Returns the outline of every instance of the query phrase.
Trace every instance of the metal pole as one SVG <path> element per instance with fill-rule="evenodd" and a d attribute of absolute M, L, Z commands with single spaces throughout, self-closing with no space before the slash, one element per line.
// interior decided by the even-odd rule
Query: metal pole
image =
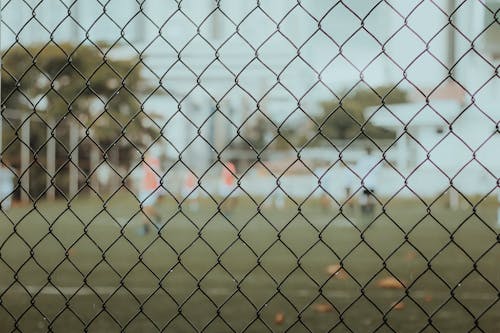
<path fill-rule="evenodd" d="M 22 189 L 21 192 L 21 201 L 25 202 L 29 201 L 29 175 L 30 153 L 30 119 L 28 113 L 24 113 L 21 119 L 21 147 L 20 152 L 21 166 L 19 175 Z"/>
<path fill-rule="evenodd" d="M 0 108 L 1 112 L 0 119 L 0 159 L 2 159 L 3 155 L 3 106 L 0 100 Z M 0 97 L 2 92 L 1 87 L 2 86 L 1 81 L 2 75 L 1 77 L 2 70 L 0 70 Z M 2 35 L 1 33 L 2 29 L 0 29 L 0 45 L 2 45 Z M 0 8 L 0 23 L 2 19 L 2 12 Z M 1 59 L 3 57 L 0 57 L 0 67 L 3 67 Z"/>
<path fill-rule="evenodd" d="M 99 188 L 99 180 L 97 174 L 95 171 L 99 162 L 99 150 L 95 143 L 91 143 L 90 148 L 90 172 L 95 174 L 91 176 L 90 182 L 91 186 L 95 191 L 99 193 L 100 189 Z"/>
<path fill-rule="evenodd" d="M 1 99 L 2 86 L 1 82 L 2 74 L 1 76 L 2 70 L 0 70 L 0 160 L 2 159 L 3 155 L 3 107 Z M 2 29 L 0 29 L 0 47 L 2 44 L 2 35 L 1 33 Z M 2 22 L 2 12 L 1 8 L 0 9 L 0 22 Z M 2 62 L 2 58 L 0 55 L 0 68 L 3 67 Z M 0 2 L 0 7 L 1 7 L 1 1 Z"/>
<path fill-rule="evenodd" d="M 78 164 L 79 155 L 78 152 L 78 142 L 79 138 L 78 131 L 78 127 L 76 123 L 72 121 L 69 128 L 69 144 L 71 151 L 69 157 L 70 164 L 69 167 L 69 196 L 74 197 L 78 190 L 78 177 L 79 179 Z"/>
<path fill-rule="evenodd" d="M 455 37 L 456 33 L 455 32 L 455 28 L 453 28 L 450 24 L 448 32 L 448 52 L 447 56 L 448 56 L 447 62 L 448 64 L 448 68 L 451 69 L 454 65 L 456 60 L 455 42 L 456 38 Z M 448 0 L 448 13 L 449 17 L 456 7 L 455 0 Z M 450 74 L 453 74 L 451 70 L 450 70 Z"/>
<path fill-rule="evenodd" d="M 460 200 L 458 192 L 453 188 L 450 187 L 448 191 L 449 199 L 449 205 L 452 210 L 456 210 L 459 209 L 460 205 Z"/>
<path fill-rule="evenodd" d="M 55 169 L 56 149 L 55 140 L 52 134 L 53 126 L 53 122 L 49 120 L 48 124 L 51 125 L 46 129 L 47 145 L 46 157 L 47 171 L 47 177 L 46 181 L 47 191 L 47 199 L 52 200 L 55 198 L 55 189 L 52 185 L 52 180 L 55 175 Z"/>
<path fill-rule="evenodd" d="M 71 6 L 71 17 L 78 22 L 81 18 L 80 17 L 80 10 L 79 5 L 80 7 L 80 2 L 76 1 L 73 4 L 72 8 Z M 76 38 L 80 39 L 82 35 L 82 32 L 76 24 L 73 24 L 71 30 L 71 31 L 75 37 Z"/>
<path fill-rule="evenodd" d="M 227 129 L 224 123 L 224 118 L 221 112 L 218 110 L 213 114 L 214 122 L 214 146 L 219 154 L 219 152 L 220 152 L 225 145 L 227 140 L 226 135 L 226 129 Z"/>
<path fill-rule="evenodd" d="M 3 155 L 3 112 L 0 116 L 0 160 L 2 159 Z M 1 88 L 0 89 L 0 95 L 1 93 Z M 1 81 L 1 77 L 0 79 Z M 1 87 L 1 83 L 0 86 Z"/>

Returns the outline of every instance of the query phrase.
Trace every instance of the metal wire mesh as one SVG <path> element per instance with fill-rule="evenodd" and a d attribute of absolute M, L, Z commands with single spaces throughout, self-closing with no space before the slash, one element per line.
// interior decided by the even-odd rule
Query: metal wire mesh
<path fill-rule="evenodd" d="M 490 332 L 499 331 L 498 225 L 495 219 L 498 187 L 499 108 L 495 98 L 499 91 L 499 1 L 490 1 L 328 1 L 100 1 L 3 0 L 2 4 L 1 173 L 3 187 L 0 247 L 0 328 L 4 332 L 138 330 L 174 332 L 473 331 Z M 145 190 L 135 186 L 144 171 L 154 184 Z M 371 163 L 361 171 L 357 163 L 369 155 Z M 379 184 L 371 185 L 376 173 Z"/>

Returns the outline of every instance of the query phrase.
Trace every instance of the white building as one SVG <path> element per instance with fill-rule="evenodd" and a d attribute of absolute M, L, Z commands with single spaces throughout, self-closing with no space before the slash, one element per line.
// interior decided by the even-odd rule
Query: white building
<path fill-rule="evenodd" d="M 431 90 L 447 80 L 451 67 L 454 79 L 469 92 L 454 114 L 467 107 L 473 95 L 475 104 L 485 112 L 475 112 L 471 106 L 459 122 L 474 123 L 485 120 L 485 127 L 474 131 L 480 136 L 492 134 L 493 124 L 498 121 L 498 106 L 492 100 L 500 91 L 498 76 L 499 33 L 498 12 L 500 0 L 472 1 L 438 0 L 429 1 L 359 0 L 346 2 L 277 0 L 265 1 L 230 0 L 184 0 L 180 1 L 146 0 L 113 0 L 104 2 L 95 0 L 64 1 L 12 0 L 2 8 L 1 46 L 4 50 L 17 41 L 21 44 L 70 41 L 77 43 L 104 41 L 118 45 L 110 55 L 114 57 L 131 57 L 142 61 L 146 68 L 144 73 L 154 84 L 161 85 L 160 93 L 143 97 L 144 111 L 159 114 L 163 117 L 164 135 L 177 149 L 167 148 L 173 160 L 179 157 L 177 152 L 186 149 L 182 159 L 203 169 L 216 154 L 210 146 L 220 151 L 236 135 L 238 126 L 242 136 L 260 112 L 267 114 L 276 124 L 285 123 L 297 126 L 304 119 L 303 112 L 313 114 L 319 111 L 319 102 L 330 99 L 355 85 L 361 87 L 391 84 L 407 89 Z M 397 129 L 398 124 L 373 118 L 374 122 Z M 407 152 L 410 156 L 407 162 L 399 155 L 401 165 L 419 158 Z M 424 141 L 423 127 L 419 126 L 419 134 Z M 464 128 L 464 136 L 471 130 Z M 486 121 L 487 115 L 494 121 Z"/>
<path fill-rule="evenodd" d="M 496 190 L 500 173 L 500 160 L 498 156 L 500 137 L 498 126 L 500 118 L 500 106 L 495 98 L 500 92 L 498 68 L 500 60 L 500 24 L 492 18 L 499 15 L 500 1 L 491 0 L 484 3 L 480 1 L 470 1 L 457 11 L 455 24 L 460 31 L 455 31 L 453 39 L 448 41 L 453 77 L 453 81 L 445 80 L 447 72 L 440 76 L 430 68 L 421 72 L 428 74 L 430 82 L 424 85 L 416 84 L 413 90 L 413 103 L 380 106 L 367 109 L 365 115 L 373 124 L 390 129 L 397 133 L 398 140 L 387 152 L 386 156 L 401 173 L 407 177 L 408 185 L 422 195 L 435 195 L 444 191 L 451 183 L 460 192 L 471 195 L 484 195 Z M 386 190 L 392 187 L 396 188 L 403 184 L 397 184 L 401 177 L 390 177 L 386 176 Z"/>
<path fill-rule="evenodd" d="M 380 108 L 371 108 L 366 111 L 367 115 L 371 115 L 371 122 L 376 125 L 390 129 L 397 133 L 398 138 L 395 144 L 386 151 L 386 157 L 397 171 L 404 175 L 410 187 L 423 195 L 435 195 L 442 192 L 452 183 L 460 192 L 471 195 L 488 193 L 494 188 L 500 172 L 500 161 L 497 156 L 500 143 L 500 137 L 493 121 L 483 115 L 479 115 L 480 111 L 473 106 L 469 107 L 454 100 L 435 100 L 427 104 L 423 102 L 390 105 Z M 397 175 L 387 166 L 384 184 L 389 192 L 398 186 L 402 186 L 403 178 Z"/>

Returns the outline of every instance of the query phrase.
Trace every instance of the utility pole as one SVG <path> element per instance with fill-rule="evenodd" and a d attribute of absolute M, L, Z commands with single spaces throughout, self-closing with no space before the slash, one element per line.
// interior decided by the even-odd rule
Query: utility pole
<path fill-rule="evenodd" d="M 451 68 L 453 67 L 456 61 L 456 50 L 455 52 L 456 44 L 456 34 L 455 29 L 450 23 L 447 38 L 448 39 L 447 46 L 447 64 L 449 71 L 450 75 L 453 75 Z M 448 0 L 448 6 L 447 10 L 449 19 L 451 24 L 452 21 L 452 14 L 455 10 L 456 7 L 455 0 Z"/>
<path fill-rule="evenodd" d="M 69 160 L 69 197 L 71 198 L 75 196 L 78 190 L 78 180 L 79 176 L 78 163 L 79 156 L 78 151 L 78 143 L 79 139 L 78 126 L 75 120 L 69 123 L 69 145 L 70 149 Z"/>
<path fill-rule="evenodd" d="M 54 126 L 54 121 L 48 121 L 49 126 L 47 126 L 46 131 L 47 146 L 46 155 L 46 162 L 47 174 L 46 185 L 47 189 L 46 196 L 47 194 L 47 199 L 51 200 L 55 200 L 55 189 L 52 185 L 52 180 L 55 175 L 55 168 L 56 162 L 55 164 L 56 154 L 56 144 L 55 139 L 52 134 L 52 131 L 55 131 Z"/>
<path fill-rule="evenodd" d="M 92 175 L 90 178 L 90 185 L 93 190 L 99 193 L 100 190 L 99 185 L 99 181 L 97 173 L 97 166 L 99 165 L 100 159 L 100 150 L 96 145 L 95 143 L 91 142 L 90 145 L 90 172 Z"/>
<path fill-rule="evenodd" d="M 21 202 L 29 202 L 29 183 L 30 185 L 29 176 L 30 152 L 30 118 L 28 112 L 22 114 L 21 121 L 21 128 L 20 157 L 21 163 L 19 177 L 22 189 L 21 192 Z"/>

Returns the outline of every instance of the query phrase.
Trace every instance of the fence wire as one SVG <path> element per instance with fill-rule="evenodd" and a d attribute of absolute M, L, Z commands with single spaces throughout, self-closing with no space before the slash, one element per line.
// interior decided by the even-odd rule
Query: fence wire
<path fill-rule="evenodd" d="M 497 147 L 499 142 L 499 1 L 445 1 L 323 1 L 94 1 L 2 0 L 1 162 L 2 212 L 0 228 L 0 327 L 2 332 L 63 331 L 266 332 L 408 331 L 493 332 L 500 330 L 497 208 L 499 192 Z"/>

